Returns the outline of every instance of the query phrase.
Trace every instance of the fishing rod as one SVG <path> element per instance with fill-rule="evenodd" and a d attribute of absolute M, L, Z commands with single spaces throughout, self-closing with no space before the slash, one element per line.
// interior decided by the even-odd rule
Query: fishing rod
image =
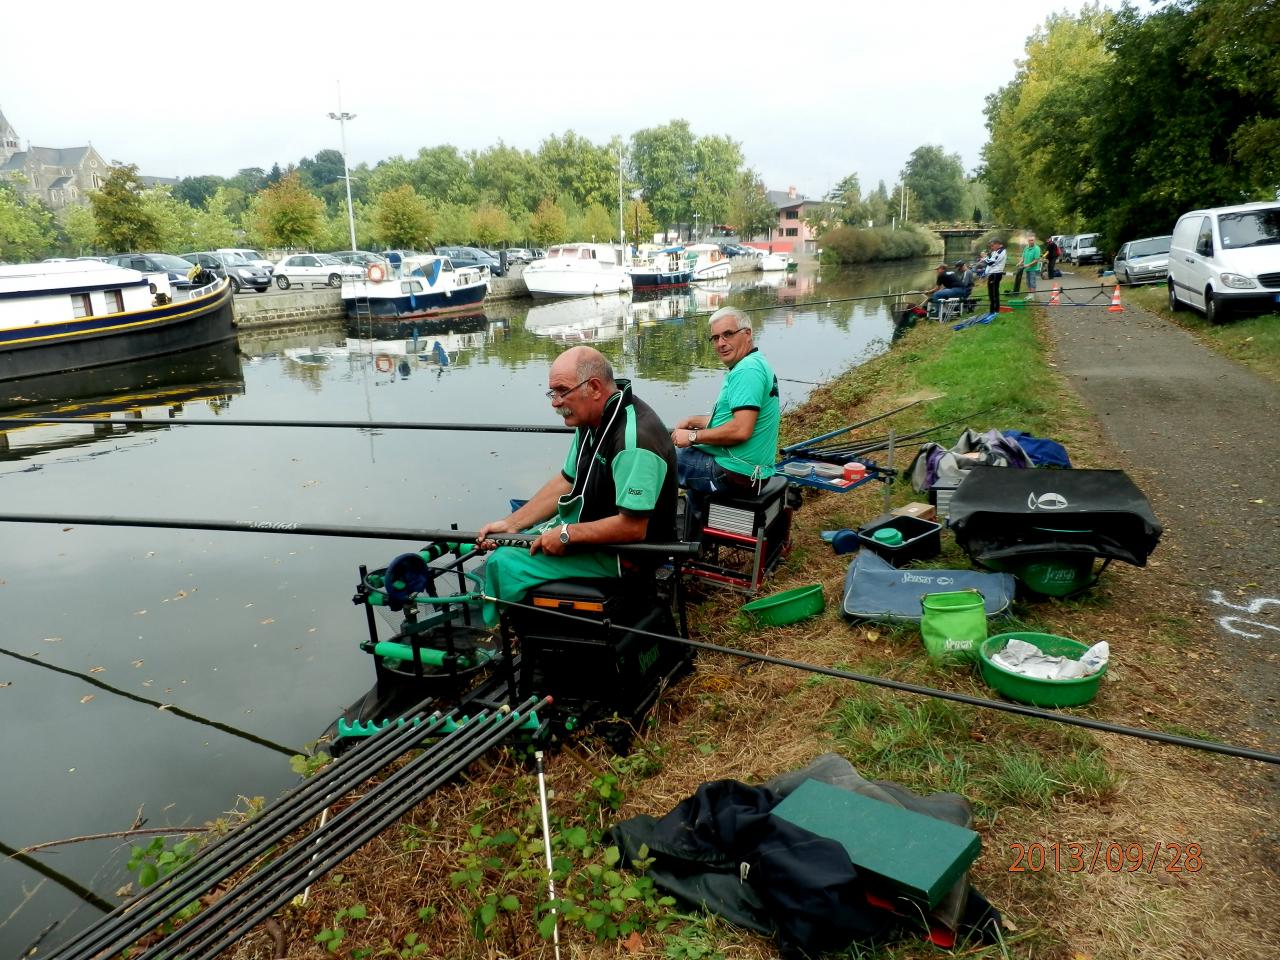
<path fill-rule="evenodd" d="M 288 756 L 300 754 L 306 751 L 287 746 L 219 721 L 196 714 L 177 706 L 148 698 L 117 687 L 85 673 L 45 662 L 35 657 L 24 655 L 5 648 L 0 648 L 0 655 L 8 656 L 38 667 L 74 677 L 93 686 L 126 699 L 141 703 L 217 730 Z"/>
<path fill-rule="evenodd" d="M 58 424 L 105 425 L 133 427 L 186 426 L 268 427 L 301 427 L 335 429 L 451 431 L 541 434 L 571 434 L 575 428 L 569 426 L 514 424 L 324 420 L 281 420 L 199 419 L 155 420 L 131 418 L 86 418 L 62 416 L 36 417 L 0 417 L 0 425 Z"/>
<path fill-rule="evenodd" d="M 706 651 L 903 692 L 1103 732 L 1267 763 L 1280 765 L 1280 755 L 1226 743 L 1199 739 L 1120 725 L 1071 714 L 1058 713 L 1019 704 L 963 694 L 886 678 L 852 672 L 726 646 L 605 622 L 606 629 L 683 645 Z M 551 608 L 536 608 L 524 603 L 485 596 L 487 601 L 503 607 L 518 607 L 580 622 L 599 629 L 600 621 Z"/>
<path fill-rule="evenodd" d="M 887 412 L 835 430 L 780 449 L 784 456 L 793 450 L 823 441 L 875 423 L 924 402 L 930 402 L 944 398 L 946 394 L 912 401 Z"/>
<path fill-rule="evenodd" d="M 482 542 L 479 533 L 474 531 L 404 528 L 385 528 L 346 526 L 310 525 L 289 521 L 245 520 L 232 521 L 79 515 L 56 515 L 0 513 L 0 522 L 57 524 L 69 526 L 107 526 L 222 531 L 391 540 L 401 540 L 453 544 Z M 664 543 L 592 544 L 592 549 L 628 555 L 658 555 L 672 557 L 692 557 L 699 551 L 699 544 L 682 542 Z M 518 533 L 494 533 L 483 537 L 484 542 L 492 542 L 499 546 L 528 546 L 540 538 L 538 534 Z"/>

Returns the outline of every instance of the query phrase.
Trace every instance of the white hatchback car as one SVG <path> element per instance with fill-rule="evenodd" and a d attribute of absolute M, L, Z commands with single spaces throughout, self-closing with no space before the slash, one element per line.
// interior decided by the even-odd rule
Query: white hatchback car
<path fill-rule="evenodd" d="M 284 257 L 274 267 L 275 282 L 280 289 L 287 290 L 294 284 L 303 285 L 327 285 L 335 288 L 340 287 L 344 278 L 355 279 L 364 277 L 364 271 L 360 267 L 344 263 L 332 255 L 316 253 L 312 254 L 296 254 Z"/>

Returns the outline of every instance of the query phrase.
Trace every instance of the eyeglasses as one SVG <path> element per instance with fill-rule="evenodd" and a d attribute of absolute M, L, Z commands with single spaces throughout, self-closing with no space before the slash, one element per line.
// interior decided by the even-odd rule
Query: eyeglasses
<path fill-rule="evenodd" d="M 734 330 L 726 332 L 722 334 L 714 334 L 710 335 L 709 340 L 712 344 L 718 343 L 722 340 L 727 340 L 732 336 L 742 332 L 747 328 L 739 328 Z"/>
<path fill-rule="evenodd" d="M 545 396 L 549 399 L 554 400 L 562 400 L 570 394 L 590 382 L 591 378 L 587 378 L 570 388 L 562 390 L 558 389 L 552 389 L 545 392 Z"/>

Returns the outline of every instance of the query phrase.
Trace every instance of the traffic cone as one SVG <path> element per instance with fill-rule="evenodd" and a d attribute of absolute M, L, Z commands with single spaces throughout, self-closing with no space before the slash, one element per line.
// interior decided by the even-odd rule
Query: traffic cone
<path fill-rule="evenodd" d="M 1114 313 L 1123 312 L 1124 309 L 1121 303 L 1119 284 L 1114 287 L 1110 306 L 1108 307 L 1108 311 Z"/>
<path fill-rule="evenodd" d="M 1052 290 L 1051 297 L 1049 301 L 1049 305 L 1060 305 L 1061 301 L 1060 297 L 1061 293 L 1061 288 L 1060 284 L 1055 284 Z"/>

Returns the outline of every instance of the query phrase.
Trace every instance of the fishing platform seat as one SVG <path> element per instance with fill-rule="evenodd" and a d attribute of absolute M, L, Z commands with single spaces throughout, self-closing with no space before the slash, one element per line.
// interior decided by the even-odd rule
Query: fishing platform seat
<path fill-rule="evenodd" d="M 568 730 L 593 719 L 614 715 L 627 722 L 635 722 L 652 706 L 665 684 L 687 669 L 692 660 L 693 648 L 660 637 L 682 635 L 683 616 L 678 581 L 669 571 L 643 569 L 615 578 L 571 578 L 547 582 L 531 589 L 520 604 L 504 608 L 500 628 L 518 638 L 520 654 L 519 690 L 536 690 L 552 697 L 557 713 L 567 717 L 563 727 Z"/>
<path fill-rule="evenodd" d="M 776 474 L 763 483 L 758 491 L 738 486 L 728 487 L 711 494 L 706 504 L 706 521 L 701 533 L 701 551 L 698 559 L 687 564 L 687 572 L 695 578 L 725 585 L 749 595 L 754 595 L 790 549 L 791 520 L 794 507 L 789 496 L 789 485 L 786 476 Z"/>

